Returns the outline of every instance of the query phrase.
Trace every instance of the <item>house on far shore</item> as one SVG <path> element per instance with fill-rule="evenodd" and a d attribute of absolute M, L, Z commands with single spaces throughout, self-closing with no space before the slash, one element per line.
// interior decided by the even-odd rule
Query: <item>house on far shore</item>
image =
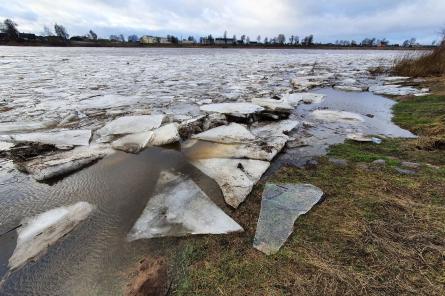
<path fill-rule="evenodd" d="M 172 42 L 167 38 L 163 37 L 159 37 L 158 39 L 158 43 L 161 44 L 171 44 Z"/>
<path fill-rule="evenodd" d="M 158 42 L 158 38 L 156 37 L 145 35 L 140 38 L 140 43 L 143 44 L 157 44 Z"/>
<path fill-rule="evenodd" d="M 214 44 L 216 45 L 220 45 L 233 44 L 237 42 L 232 38 L 215 38 Z"/>

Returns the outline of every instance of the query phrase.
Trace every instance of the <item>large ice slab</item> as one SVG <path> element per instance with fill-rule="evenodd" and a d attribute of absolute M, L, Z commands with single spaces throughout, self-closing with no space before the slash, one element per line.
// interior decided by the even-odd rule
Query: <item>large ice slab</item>
<path fill-rule="evenodd" d="M 92 134 L 90 130 L 59 130 L 61 131 L 45 132 L 37 132 L 33 133 L 17 134 L 5 136 L 0 136 L 0 138 L 14 142 L 32 142 L 44 144 L 60 145 L 75 146 L 88 146 Z"/>
<path fill-rule="evenodd" d="M 148 145 L 153 137 L 153 133 L 154 132 L 150 131 L 149 132 L 145 132 L 134 134 L 127 135 L 117 140 L 112 143 L 112 147 L 117 150 L 119 150 L 131 153 L 138 153 Z"/>
<path fill-rule="evenodd" d="M 17 229 L 18 237 L 16 247 L 9 261 L 8 267 L 13 270 L 23 266 L 26 262 L 39 256 L 45 253 L 49 246 L 55 243 L 70 232 L 82 221 L 86 219 L 94 208 L 92 205 L 86 202 L 79 202 L 73 205 L 53 209 L 31 218 L 26 218 L 21 221 L 22 226 Z"/>
<path fill-rule="evenodd" d="M 375 94 L 384 95 L 398 96 L 413 95 L 417 95 L 425 93 L 428 93 L 429 89 L 422 89 L 420 90 L 410 86 L 392 85 L 375 85 L 377 86 L 372 86 L 368 89 Z"/>
<path fill-rule="evenodd" d="M 308 212 L 313 206 L 319 202 L 323 195 L 322 190 L 310 184 L 279 184 L 267 183 L 262 196 L 261 209 L 253 245 L 255 248 L 268 255 L 277 253 L 293 231 L 295 221 L 299 216 Z"/>
<path fill-rule="evenodd" d="M 321 103 L 325 99 L 326 95 L 313 93 L 293 93 L 291 94 L 286 94 L 282 96 L 282 99 L 287 101 L 290 105 L 295 106 L 301 103 L 302 102 L 308 104 L 317 104 Z"/>
<path fill-rule="evenodd" d="M 217 127 L 196 135 L 193 135 L 192 138 L 202 140 L 213 142 L 230 144 L 233 143 L 242 143 L 251 142 L 257 138 L 243 125 L 235 123 L 230 123 L 232 124 Z"/>
<path fill-rule="evenodd" d="M 252 114 L 260 112 L 264 110 L 264 108 L 255 104 L 249 103 L 219 103 L 215 104 L 204 105 L 199 108 L 204 112 L 213 113 L 218 113 L 230 115 L 237 117 L 245 117 Z"/>
<path fill-rule="evenodd" d="M 69 151 L 37 157 L 20 164 L 21 169 L 32 175 L 33 178 L 39 181 L 43 181 L 49 179 L 62 176 L 71 173 L 84 167 L 112 153 L 112 149 L 110 147 L 103 145 L 94 145 L 96 146 L 79 147 Z"/>
<path fill-rule="evenodd" d="M 345 111 L 327 110 L 316 110 L 311 113 L 312 117 L 318 120 L 328 122 L 339 122 L 352 124 L 356 124 L 365 121 L 363 117 L 359 114 Z"/>
<path fill-rule="evenodd" d="M 145 132 L 150 131 L 159 127 L 160 127 L 164 118 L 164 115 L 141 115 L 139 116 L 128 116 L 120 117 L 108 123 L 103 127 L 97 131 L 100 136 L 126 134 L 131 134 Z"/>
<path fill-rule="evenodd" d="M 258 182 L 270 165 L 270 163 L 265 161 L 245 159 L 204 159 L 192 161 L 192 164 L 208 176 L 216 181 L 220 187 L 224 196 L 226 203 L 235 208 L 237 208 L 246 198 L 252 190 L 254 185 Z"/>
<path fill-rule="evenodd" d="M 150 199 L 141 215 L 132 228 L 127 237 L 129 241 L 159 237 L 172 236 L 183 236 L 193 234 L 222 234 L 243 231 L 242 227 L 237 224 L 234 220 L 227 215 L 216 205 L 209 198 L 191 179 L 165 171 L 162 172 L 155 189 L 155 195 Z"/>
<path fill-rule="evenodd" d="M 150 145 L 156 146 L 160 146 L 174 143 L 179 141 L 180 140 L 180 136 L 178 130 L 178 124 L 176 123 L 171 123 L 163 126 L 153 131 L 153 136 L 150 140 Z"/>
<path fill-rule="evenodd" d="M 264 108 L 268 111 L 277 112 L 291 112 L 295 108 L 289 104 L 288 101 L 284 100 L 278 100 L 267 98 L 254 98 L 253 100 L 252 98 L 252 103 L 260 106 Z"/>
<path fill-rule="evenodd" d="M 5 134 L 9 133 L 22 132 L 32 131 L 49 128 L 56 126 L 58 124 L 56 121 L 50 120 L 46 120 L 48 121 L 22 121 L 6 122 L 0 123 L 0 134 Z"/>

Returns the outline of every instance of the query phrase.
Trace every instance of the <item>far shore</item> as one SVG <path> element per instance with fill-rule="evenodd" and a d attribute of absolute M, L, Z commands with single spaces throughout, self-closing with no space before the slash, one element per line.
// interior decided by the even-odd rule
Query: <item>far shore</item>
<path fill-rule="evenodd" d="M 12 46 L 35 47 L 98 47 L 121 48 L 195 48 L 238 49 L 310 49 L 345 50 L 399 50 L 403 51 L 412 50 L 430 50 L 436 48 L 433 46 L 421 46 L 411 47 L 389 46 L 383 47 L 371 46 L 340 46 L 329 44 L 316 44 L 308 46 L 300 45 L 259 44 L 251 45 L 236 45 L 232 44 L 222 45 L 185 44 L 144 44 L 127 42 L 123 43 L 117 42 L 94 42 L 78 41 L 56 42 L 19 41 L 11 41 L 9 42 L 0 42 L 0 46 Z"/>

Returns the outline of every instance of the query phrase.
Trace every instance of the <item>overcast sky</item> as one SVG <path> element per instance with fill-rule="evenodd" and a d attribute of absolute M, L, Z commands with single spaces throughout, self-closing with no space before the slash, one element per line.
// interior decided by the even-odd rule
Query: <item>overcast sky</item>
<path fill-rule="evenodd" d="M 226 29 L 230 36 L 246 34 L 255 40 L 258 35 L 272 37 L 283 32 L 287 37 L 291 35 L 303 36 L 314 33 L 316 41 L 334 41 L 338 39 L 355 39 L 360 41 L 365 37 L 387 38 L 393 42 L 399 42 L 414 36 L 423 43 L 429 43 L 438 38 L 438 32 L 445 27 L 445 0 L 292 0 L 136 0 L 0 0 L 0 19 L 13 18 L 19 25 L 20 31 L 39 33 L 43 31 L 43 25 L 52 26 L 56 23 L 63 24 L 71 35 L 82 35 L 92 29 L 102 37 L 107 37 L 111 34 L 145 34 L 164 35 L 168 33 L 186 37 L 190 35 L 199 36 L 211 33 L 215 36 L 221 36 Z"/>

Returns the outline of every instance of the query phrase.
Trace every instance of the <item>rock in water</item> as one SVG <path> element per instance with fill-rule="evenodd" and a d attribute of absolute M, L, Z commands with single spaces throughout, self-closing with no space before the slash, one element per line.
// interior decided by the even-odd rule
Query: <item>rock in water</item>
<path fill-rule="evenodd" d="M 220 103 L 216 104 L 203 105 L 200 108 L 202 111 L 210 113 L 220 113 L 230 115 L 236 117 L 247 117 L 252 114 L 260 112 L 264 110 L 264 108 L 255 104 L 249 103 Z"/>
<path fill-rule="evenodd" d="M 21 221 L 22 227 L 18 228 L 18 235 L 17 244 L 12 256 L 9 260 L 9 267 L 13 270 L 23 266 L 29 260 L 43 254 L 49 246 L 55 243 L 61 238 L 70 232 L 82 221 L 86 219 L 93 209 L 92 205 L 86 202 L 79 202 L 71 206 L 56 208 L 43 213 L 31 218 L 27 218 Z"/>
<path fill-rule="evenodd" d="M 270 163 L 268 162 L 258 160 L 238 159 L 225 159 L 220 158 L 216 159 L 204 159 L 192 161 L 192 164 L 199 169 L 205 174 L 216 181 L 220 187 L 224 196 L 226 203 L 236 209 L 246 198 L 252 190 L 254 185 L 258 182 L 270 165 Z"/>
<path fill-rule="evenodd" d="M 174 236 L 184 236 L 192 234 L 222 234 L 243 231 L 242 227 L 238 225 L 235 221 L 223 212 L 218 206 L 214 204 L 204 192 L 200 189 L 198 185 L 191 180 L 187 178 L 167 172 L 162 172 L 155 189 L 155 195 L 150 199 L 141 215 L 132 228 L 127 237 L 129 241 L 159 237 Z"/>
<path fill-rule="evenodd" d="M 56 145 L 75 146 L 88 146 L 92 134 L 90 130 L 59 130 L 61 131 L 47 132 L 40 132 L 21 134 L 10 135 L 5 137 L 9 137 L 10 141 L 21 143 L 22 142 L 31 142 L 36 143 Z M 6 136 L 2 136 L 3 138 Z"/>
<path fill-rule="evenodd" d="M 153 131 L 139 133 L 135 134 L 131 134 L 123 137 L 117 140 L 112 143 L 112 147 L 117 150 L 119 150 L 131 153 L 137 153 L 144 149 L 151 140 L 153 136 Z"/>
<path fill-rule="evenodd" d="M 319 202 L 323 195 L 322 190 L 310 184 L 277 184 L 267 183 L 262 196 L 261 209 L 253 245 L 255 248 L 268 255 L 275 254 L 286 241 L 293 231 L 294 223 L 299 216 L 308 212 L 313 206 Z"/>
<path fill-rule="evenodd" d="M 142 115 L 140 116 L 126 116 L 118 118 L 108 123 L 103 127 L 97 131 L 97 134 L 101 136 L 112 135 L 118 135 L 131 134 L 145 132 L 150 131 L 159 127 L 160 127 L 164 118 L 164 115 Z"/>
<path fill-rule="evenodd" d="M 202 133 L 192 136 L 193 139 L 203 140 L 212 142 L 229 144 L 236 143 L 242 143 L 251 142 L 257 138 L 243 125 L 235 123 L 231 123 L 231 124 L 214 128 Z"/>

